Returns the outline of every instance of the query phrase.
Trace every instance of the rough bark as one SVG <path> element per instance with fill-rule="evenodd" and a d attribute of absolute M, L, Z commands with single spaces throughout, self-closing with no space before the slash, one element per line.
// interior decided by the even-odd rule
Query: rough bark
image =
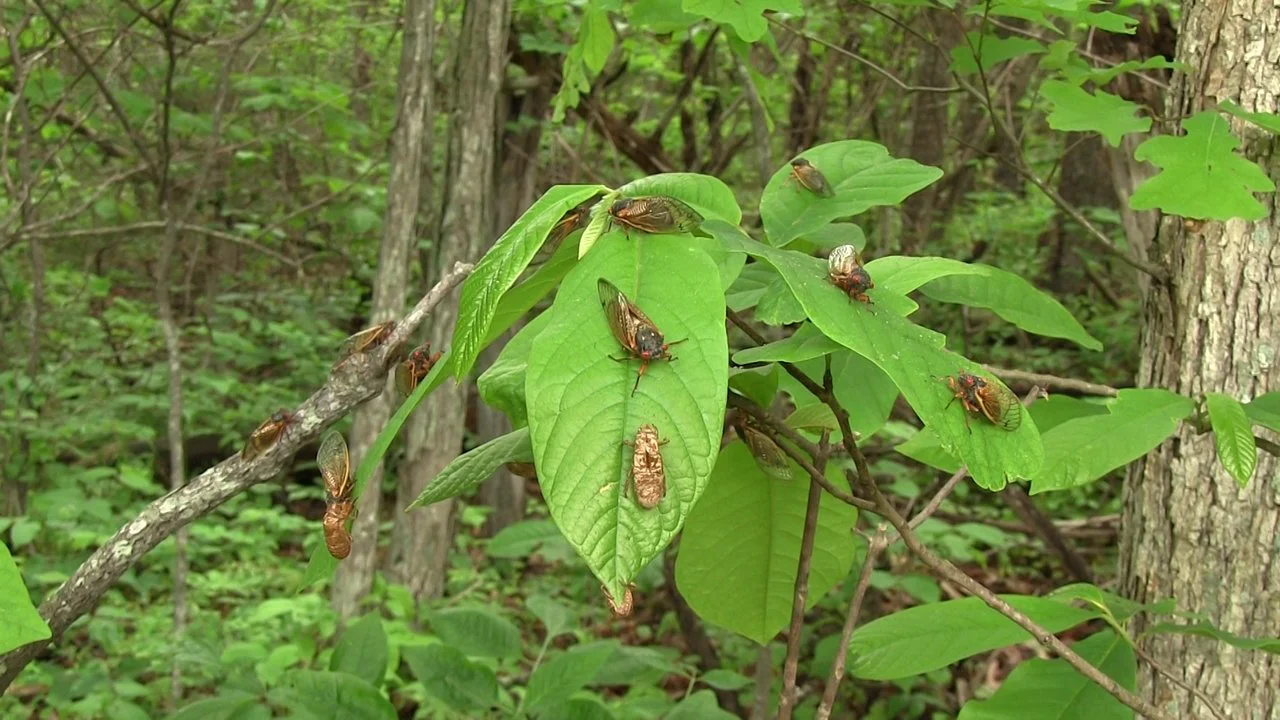
<path fill-rule="evenodd" d="M 449 171 L 441 230 L 434 260 L 437 268 L 461 260 L 474 260 L 492 239 L 492 191 L 497 137 L 497 99 L 503 83 L 509 13 L 508 0 L 481 3 L 468 3 L 464 9 L 455 70 L 449 150 Z M 424 402 L 423 443 L 408 454 L 400 481 L 413 498 L 461 451 L 465 425 L 469 384 L 445 383 Z M 411 512 L 403 519 L 408 533 L 404 559 L 403 577 L 416 599 L 435 597 L 443 593 L 448 549 L 451 545 L 453 502 L 444 502 Z M 450 339 L 457 314 L 456 305 L 451 304 L 433 318 L 428 337 L 434 346 L 445 347 Z"/>
<path fill-rule="evenodd" d="M 949 94 L 918 92 L 910 95 L 911 129 L 907 156 L 924 164 L 941 167 L 945 158 L 945 145 L 949 132 L 949 113 L 951 98 Z M 907 198 L 903 205 L 904 223 L 902 244 L 904 253 L 913 255 L 930 237 L 930 228 L 934 221 L 934 212 L 941 189 L 936 183 Z M 955 32 L 937 36 L 938 47 L 922 46 L 913 84 L 924 87 L 946 87 L 950 80 L 948 69 L 950 58 L 948 54 Z M 934 28 L 950 27 L 942 11 L 927 10 L 923 12 L 927 23 Z"/>
<path fill-rule="evenodd" d="M 434 10 L 434 0 L 407 0 L 405 7 L 405 30 L 401 58 L 396 125 L 392 140 L 386 216 L 372 303 L 371 322 L 380 322 L 397 316 L 403 307 L 407 283 L 410 248 L 414 239 L 422 170 L 420 159 L 427 130 L 425 107 L 430 94 L 432 63 L 430 35 Z M 338 568 L 333 589 L 333 604 L 341 617 L 349 617 L 357 611 L 360 600 L 371 588 L 375 568 L 383 470 L 381 466 L 370 479 L 358 502 L 358 515 L 352 532 L 353 552 Z M 353 467 L 359 464 L 390 415 L 395 396 L 395 390 L 389 387 L 357 411 L 349 440 Z"/>
<path fill-rule="evenodd" d="M 1275 458 L 1260 453 L 1256 474 L 1241 490 L 1216 461 L 1213 438 L 1186 427 L 1130 469 L 1124 502 L 1120 576 L 1124 594 L 1141 603 L 1175 597 L 1180 610 L 1203 614 L 1215 627 L 1250 637 L 1280 636 L 1280 569 L 1275 538 L 1280 537 L 1280 501 L 1275 482 L 1280 467 Z M 1194 397 L 1213 390 L 1246 400 L 1280 387 L 1280 366 L 1276 359 L 1276 338 L 1280 337 L 1280 221 L 1275 212 L 1276 195 L 1266 194 L 1271 216 L 1257 222 L 1208 222 L 1199 233 L 1187 231 L 1179 217 L 1162 218 L 1149 257 L 1171 270 L 1172 288 L 1153 283 L 1146 300 L 1139 385 L 1168 388 Z M 1177 58 L 1192 69 L 1175 79 L 1165 116 L 1183 116 L 1228 98 L 1253 111 L 1275 112 L 1280 88 L 1280 12 L 1272 5 L 1230 0 L 1192 0 L 1184 4 Z M 1164 669 L 1205 694 L 1231 718 L 1280 719 L 1280 656 L 1237 650 L 1225 644 L 1196 636 L 1163 634 L 1143 638 L 1141 645 Z M 1203 705 L 1143 663 L 1139 676 L 1139 691 L 1176 717 L 1208 717 Z M 1242 152 L 1276 177 L 1275 140 L 1238 122 L 1232 125 L 1244 140 Z"/>

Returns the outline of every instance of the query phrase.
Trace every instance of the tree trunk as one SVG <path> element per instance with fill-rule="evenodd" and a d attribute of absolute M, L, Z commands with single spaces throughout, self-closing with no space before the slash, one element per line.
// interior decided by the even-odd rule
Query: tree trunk
<path fill-rule="evenodd" d="M 405 7 L 405 28 L 399 77 L 397 121 L 392 140 L 386 217 L 372 302 L 371 319 L 376 323 L 398 316 L 403 309 L 407 283 L 409 252 L 414 238 L 422 168 L 420 160 L 425 136 L 428 130 L 424 108 L 430 95 L 432 62 L 430 34 L 434 12 L 434 0 L 407 0 Z M 351 555 L 339 565 L 333 589 L 333 605 L 342 618 L 350 617 L 358 610 L 360 599 L 370 591 L 376 562 L 382 471 L 380 466 L 369 481 L 358 502 L 358 515 L 354 525 Z M 383 394 L 372 399 L 357 411 L 349 442 L 353 468 L 357 467 L 390 416 L 395 390 L 389 388 Z"/>
<path fill-rule="evenodd" d="M 450 132 L 449 171 L 442 224 L 434 259 L 435 268 L 451 267 L 455 261 L 474 261 L 492 238 L 492 192 L 497 138 L 497 98 L 503 84 L 509 16 L 508 0 L 468 2 L 464 10 L 454 80 L 455 91 Z M 403 496 L 416 498 L 430 481 L 461 452 L 466 421 L 468 384 L 444 383 L 428 398 L 420 412 L 423 417 L 423 443 L 409 451 L 401 481 Z M 406 515 L 407 542 L 401 574 L 416 599 L 435 597 L 443 594 L 448 551 L 452 541 L 453 502 L 442 502 Z M 449 342 L 457 315 L 456 300 L 442 304 L 430 319 L 429 338 L 434 346 L 443 347 Z"/>
<path fill-rule="evenodd" d="M 1130 468 L 1124 502 L 1121 575 L 1123 593 L 1141 603 L 1175 597 L 1179 610 L 1203 614 L 1215 627 L 1250 637 L 1280 636 L 1280 575 L 1276 539 L 1280 534 L 1280 508 L 1276 501 L 1275 477 L 1280 468 L 1275 458 L 1260 452 L 1256 474 L 1242 491 L 1215 459 L 1214 439 L 1187 427 Z M 1215 390 L 1246 401 L 1280 386 L 1275 340 L 1280 334 L 1280 219 L 1274 212 L 1275 195 L 1270 193 L 1271 217 L 1257 222 L 1207 222 L 1199 233 L 1189 232 L 1178 217 L 1163 217 L 1149 254 L 1173 273 L 1171 288 L 1152 283 L 1146 299 L 1140 386 L 1168 388 L 1194 397 Z M 1274 112 L 1280 81 L 1275 64 L 1280 16 L 1275 7 L 1232 0 L 1191 0 L 1183 5 L 1177 59 L 1193 70 L 1175 78 L 1165 116 L 1185 116 L 1221 100 L 1234 100 L 1250 111 Z M 1280 661 L 1275 654 L 1237 650 L 1221 642 L 1190 635 L 1161 634 L 1144 638 L 1140 645 L 1167 671 L 1208 696 L 1230 718 L 1280 719 Z M 1139 691 L 1177 718 L 1209 717 L 1206 707 L 1143 663 L 1139 675 Z M 1233 128 L 1243 136 L 1243 154 L 1267 166 L 1277 147 L 1274 139 L 1236 121 Z M 1140 619 L 1136 633 L 1147 627 Z"/>

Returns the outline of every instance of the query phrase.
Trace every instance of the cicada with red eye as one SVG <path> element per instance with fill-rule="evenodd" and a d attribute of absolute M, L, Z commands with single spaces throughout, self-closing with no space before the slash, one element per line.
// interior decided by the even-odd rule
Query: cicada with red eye
<path fill-rule="evenodd" d="M 666 491 L 665 470 L 660 450 L 668 441 L 660 438 L 656 427 L 652 424 L 643 424 L 638 428 L 634 442 L 624 439 L 623 443 L 633 448 L 632 464 L 628 472 L 628 482 L 626 491 L 630 493 L 638 505 L 645 509 L 653 509 L 661 503 Z"/>
<path fill-rule="evenodd" d="M 847 294 L 851 299 L 867 303 L 873 302 L 865 292 L 875 287 L 873 280 L 862 264 L 861 256 L 852 245 L 844 245 L 833 248 L 828 259 L 828 275 L 831 282 Z"/>
<path fill-rule="evenodd" d="M 252 461 L 259 457 L 282 437 L 284 433 L 294 420 L 294 416 L 282 408 L 273 414 L 250 434 L 240 456 L 247 462 Z"/>
<path fill-rule="evenodd" d="M 760 468 L 768 476 L 777 480 L 790 480 L 793 475 L 786 454 L 778 444 L 750 420 L 741 416 L 734 427 Z"/>
<path fill-rule="evenodd" d="M 1022 405 L 1016 395 L 1001 383 L 973 374 L 967 373 L 961 370 L 954 376 L 944 378 L 953 396 L 947 407 L 959 399 L 966 412 L 966 426 L 969 427 L 968 414 L 982 415 L 994 425 L 1006 431 L 1016 430 L 1021 425 L 1022 415 Z"/>
<path fill-rule="evenodd" d="M 410 353 L 408 357 L 398 364 L 395 371 L 395 380 L 398 391 L 405 396 L 411 395 L 421 381 L 432 369 L 442 356 L 442 352 L 430 353 L 430 343 L 425 343 Z"/>
<path fill-rule="evenodd" d="M 831 186 L 823 174 L 805 158 L 800 157 L 790 161 L 791 169 L 790 178 L 802 187 L 821 198 L 827 198 L 834 197 L 835 193 Z"/>
<path fill-rule="evenodd" d="M 666 196 L 646 196 L 648 197 L 622 198 L 617 200 L 608 208 L 608 213 L 613 220 L 627 228 L 632 228 L 652 234 L 666 234 L 690 232 L 699 227 L 704 219 L 697 211 L 682 201 Z"/>
<path fill-rule="evenodd" d="M 336 431 L 330 431 L 322 439 L 317 455 L 317 464 L 324 480 L 327 500 L 330 504 L 347 500 L 349 499 L 353 488 L 348 447 L 343 435 Z"/>
<path fill-rule="evenodd" d="M 390 336 L 396 325 L 395 321 L 387 321 L 365 329 L 346 338 L 340 347 L 334 369 L 341 365 L 354 355 L 365 352 L 385 342 Z"/>
<path fill-rule="evenodd" d="M 355 510 L 355 501 L 351 499 L 341 501 L 332 502 L 327 506 L 322 523 L 327 548 L 334 558 L 340 560 L 344 559 L 350 554 L 352 545 L 350 535 L 346 527 L 347 522 Z"/>
<path fill-rule="evenodd" d="M 634 606 L 634 595 L 633 591 L 636 585 L 629 585 L 625 590 L 621 602 L 616 602 L 606 587 L 601 584 L 601 588 L 612 614 L 616 617 L 627 617 L 632 613 Z"/>
<path fill-rule="evenodd" d="M 669 348 L 684 341 L 684 339 L 668 343 L 656 325 L 614 285 L 604 278 L 598 278 L 598 293 L 613 335 L 628 353 L 642 361 L 632 395 L 636 392 L 640 379 L 646 371 L 650 362 L 660 359 L 670 361 L 677 359 L 669 354 Z M 616 361 L 625 362 L 627 358 L 610 357 Z"/>

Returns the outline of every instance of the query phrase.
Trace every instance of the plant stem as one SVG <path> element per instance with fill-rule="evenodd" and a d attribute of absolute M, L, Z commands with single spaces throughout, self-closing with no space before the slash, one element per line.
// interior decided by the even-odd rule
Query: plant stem
<path fill-rule="evenodd" d="M 815 715 L 815 720 L 829 720 L 834 705 L 839 685 L 844 676 L 848 650 L 861 608 L 877 558 L 888 544 L 887 529 L 882 523 L 869 543 L 854 594 L 851 600 L 832 668 L 825 687 L 823 697 Z"/>

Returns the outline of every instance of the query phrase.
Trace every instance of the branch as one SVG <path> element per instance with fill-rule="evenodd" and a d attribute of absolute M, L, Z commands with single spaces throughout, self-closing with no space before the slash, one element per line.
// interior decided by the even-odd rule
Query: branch
<path fill-rule="evenodd" d="M 832 668 L 825 687 L 823 697 L 815 715 L 815 720 L 829 720 L 839 685 L 844 676 L 848 650 L 870 579 L 879 554 L 889 545 L 886 526 L 882 524 L 878 527 L 875 535 L 869 543 L 854 594 L 851 600 Z"/>
<path fill-rule="evenodd" d="M 660 146 L 663 135 L 675 115 L 682 107 L 690 93 L 697 79 L 702 73 L 720 30 L 720 26 L 716 25 L 710 33 L 691 71 L 686 74 L 685 80 L 664 115 L 659 121 L 655 129 L 648 138 L 649 143 Z"/>
<path fill-rule="evenodd" d="M 60 232 L 36 233 L 25 233 L 22 237 L 43 240 L 57 240 L 132 234 L 145 230 L 165 229 L 166 221 L 144 221 L 127 225 L 96 228 L 86 228 Z M 301 267 L 299 262 L 276 251 L 241 237 L 199 225 L 179 222 L 176 226 L 178 230 L 196 233 L 246 246 L 296 268 Z"/>
<path fill-rule="evenodd" d="M 237 453 L 150 504 L 89 557 L 62 586 L 40 605 L 39 612 L 49 625 L 56 639 L 76 620 L 94 608 L 112 584 L 150 550 L 178 530 L 258 482 L 275 477 L 288 466 L 295 453 L 360 404 L 382 392 L 386 385 L 385 356 L 410 336 L 427 315 L 471 272 L 473 266 L 458 262 L 397 325 L 390 338 L 375 352 L 357 362 L 349 362 L 295 410 L 295 421 L 274 446 L 252 462 L 244 462 Z M 54 640 L 50 639 L 29 644 L 0 656 L 0 694 L 10 685 L 19 672 Z"/>
<path fill-rule="evenodd" d="M 913 92 L 955 93 L 964 89 L 959 85 L 941 87 L 919 86 L 910 84 L 902 80 L 889 71 L 870 60 L 858 54 L 800 30 L 795 29 L 784 23 L 770 16 L 765 16 L 769 22 L 785 30 L 847 57 L 871 69 L 881 75 L 904 91 Z"/>
<path fill-rule="evenodd" d="M 1112 397 L 1117 396 L 1117 389 L 1113 387 L 1070 378 L 1065 378 L 1052 375 L 1012 370 L 989 365 L 983 365 L 984 369 L 1007 381 L 1037 385 L 1048 390 L 1056 389 L 1073 391 L 1085 395 Z"/>

